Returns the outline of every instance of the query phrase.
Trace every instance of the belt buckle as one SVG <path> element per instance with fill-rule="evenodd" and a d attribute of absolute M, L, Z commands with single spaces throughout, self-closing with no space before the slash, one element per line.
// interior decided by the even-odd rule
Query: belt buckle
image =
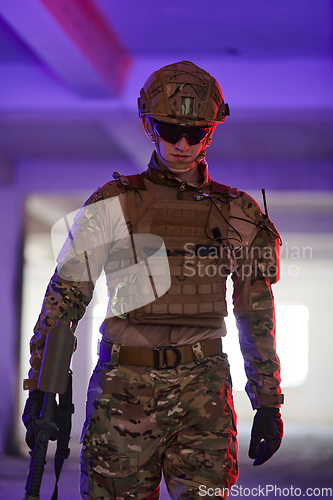
<path fill-rule="evenodd" d="M 180 364 L 181 360 L 181 354 L 179 350 L 176 347 L 172 346 L 161 346 L 163 347 L 158 347 L 154 348 L 154 353 L 155 369 L 159 370 L 166 369 L 171 369 L 175 368 Z M 164 352 L 168 350 L 173 350 L 176 354 L 177 358 L 175 363 L 171 366 L 167 366 L 166 352 Z M 158 351 L 163 351 L 163 365 L 159 365 L 159 362 Z"/>

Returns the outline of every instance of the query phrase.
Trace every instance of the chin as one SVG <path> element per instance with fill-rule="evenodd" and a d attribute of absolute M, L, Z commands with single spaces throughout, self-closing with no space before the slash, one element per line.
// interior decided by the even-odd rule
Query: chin
<path fill-rule="evenodd" d="M 195 162 L 192 161 L 188 162 L 178 162 L 167 159 L 162 156 L 158 155 L 157 154 L 158 162 L 159 162 L 165 167 L 173 173 L 176 173 L 187 172 L 192 169 L 195 165 Z"/>
<path fill-rule="evenodd" d="M 173 173 L 176 173 L 187 172 L 193 168 L 195 166 L 193 165 L 186 165 L 184 164 L 177 168 L 176 168 L 173 166 L 168 166 L 169 170 Z"/>

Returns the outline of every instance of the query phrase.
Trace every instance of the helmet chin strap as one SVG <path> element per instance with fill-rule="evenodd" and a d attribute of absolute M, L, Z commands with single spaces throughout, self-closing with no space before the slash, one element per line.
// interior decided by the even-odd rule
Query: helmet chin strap
<path fill-rule="evenodd" d="M 208 133 L 203 142 L 203 147 L 202 149 L 195 159 L 195 166 L 198 166 L 199 164 L 204 158 L 206 154 L 206 150 L 209 145 L 211 144 L 212 138 L 213 133 L 217 125 L 218 124 L 214 124 L 212 127 L 211 131 Z"/>

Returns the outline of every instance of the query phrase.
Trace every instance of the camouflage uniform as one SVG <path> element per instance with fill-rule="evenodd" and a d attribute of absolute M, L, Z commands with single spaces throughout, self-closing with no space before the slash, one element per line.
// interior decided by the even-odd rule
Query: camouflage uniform
<path fill-rule="evenodd" d="M 208 487 L 231 487 L 237 479 L 237 460 L 236 425 L 231 393 L 231 385 L 227 355 L 221 354 L 204 360 L 185 363 L 172 370 L 157 370 L 150 368 L 116 365 L 107 367 L 101 362 L 97 365 L 90 383 L 87 406 L 87 420 L 84 428 L 83 447 L 81 458 L 82 472 L 81 494 L 84 499 L 132 499 L 158 498 L 162 467 L 171 498 L 197 499 L 200 485 L 204 484 Z"/>
<path fill-rule="evenodd" d="M 85 499 L 131 499 L 157 498 L 162 469 L 171 498 L 197 499 L 200 484 L 221 489 L 221 496 L 227 497 L 222 488 L 229 488 L 236 482 L 238 473 L 235 415 L 232 400 L 230 376 L 226 353 L 205 358 L 200 348 L 201 341 L 226 335 L 225 328 L 180 327 L 175 345 L 192 344 L 195 360 L 170 370 L 156 370 L 152 367 L 127 366 L 118 364 L 119 345 L 151 347 L 169 345 L 170 326 L 132 325 L 129 321 L 112 316 L 105 319 L 101 328 L 104 338 L 113 343 L 110 363 L 99 361 L 90 381 L 87 405 L 87 417 L 82 434 L 83 446 L 81 459 L 82 479 L 81 496 Z M 246 389 L 253 407 L 278 405 L 283 402 L 280 387 L 280 367 L 275 348 L 275 329 L 274 306 L 271 284 L 278 279 L 278 257 L 279 237 L 273 225 L 261 212 L 255 201 L 245 193 L 230 189 L 227 198 L 230 208 L 230 221 L 228 233 L 228 270 L 234 282 L 233 303 L 248 380 Z M 106 261 L 110 245 L 99 245 L 98 255 L 92 263 L 92 278 L 80 280 L 87 256 L 76 259 L 76 266 L 55 273 L 49 284 L 31 343 L 31 389 L 36 383 L 45 336 L 59 318 L 67 318 L 77 325 L 92 297 L 94 282 Z M 86 204 L 91 214 L 80 219 L 74 238 L 93 228 L 94 237 L 105 230 L 106 223 L 111 224 L 118 243 L 124 235 L 123 225 L 113 222 L 94 208 L 99 200 L 119 199 L 127 227 L 129 223 L 126 205 L 126 191 L 119 182 L 114 181 L 97 190 Z M 159 171 L 153 156 L 145 176 L 148 191 L 158 189 L 175 200 L 180 187 L 180 181 Z M 202 161 L 199 165 L 203 180 L 201 186 L 186 186 L 204 193 L 209 193 L 210 180 L 206 162 Z"/>

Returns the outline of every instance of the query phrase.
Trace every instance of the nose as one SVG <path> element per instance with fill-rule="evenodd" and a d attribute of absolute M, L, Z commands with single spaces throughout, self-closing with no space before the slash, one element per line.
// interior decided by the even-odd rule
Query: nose
<path fill-rule="evenodd" d="M 190 146 L 188 142 L 188 141 L 185 136 L 182 136 L 175 145 L 176 149 L 177 149 L 182 152 L 184 152 L 188 150 Z"/>

